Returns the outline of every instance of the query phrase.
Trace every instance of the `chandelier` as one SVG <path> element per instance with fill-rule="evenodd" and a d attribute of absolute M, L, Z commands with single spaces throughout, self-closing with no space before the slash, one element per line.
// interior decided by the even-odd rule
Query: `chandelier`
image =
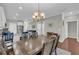
<path fill-rule="evenodd" d="M 40 9 L 38 4 L 38 11 L 34 12 L 32 16 L 32 18 L 34 21 L 38 21 L 43 20 L 45 19 L 45 15 Z"/>

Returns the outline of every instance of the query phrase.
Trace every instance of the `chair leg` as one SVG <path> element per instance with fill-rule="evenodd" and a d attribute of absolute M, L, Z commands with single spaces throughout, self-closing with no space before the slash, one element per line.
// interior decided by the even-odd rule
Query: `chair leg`
<path fill-rule="evenodd" d="M 55 55 L 57 55 L 57 50 L 55 48 Z"/>

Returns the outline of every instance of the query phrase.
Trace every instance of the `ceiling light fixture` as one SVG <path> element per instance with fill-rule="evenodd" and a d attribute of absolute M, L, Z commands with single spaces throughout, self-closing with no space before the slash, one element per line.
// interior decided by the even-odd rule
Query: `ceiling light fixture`
<path fill-rule="evenodd" d="M 32 18 L 34 21 L 38 21 L 43 20 L 45 19 L 45 15 L 40 9 L 39 4 L 38 2 L 38 7 L 37 11 L 33 13 Z"/>
<path fill-rule="evenodd" d="M 69 13 L 72 14 L 72 12 Z"/>
<path fill-rule="evenodd" d="M 23 7 L 20 6 L 19 9 L 22 10 L 23 10 Z"/>
<path fill-rule="evenodd" d="M 16 13 L 16 17 L 17 16 L 20 14 Z"/>
<path fill-rule="evenodd" d="M 40 9 L 39 4 L 38 2 L 38 7 L 37 11 L 33 13 L 32 17 L 33 21 L 38 21 L 36 22 L 40 21 L 41 25 L 41 32 L 40 32 L 42 36 L 43 34 L 43 28 L 42 23 L 43 25 L 43 20 L 45 20 L 45 15 Z"/>

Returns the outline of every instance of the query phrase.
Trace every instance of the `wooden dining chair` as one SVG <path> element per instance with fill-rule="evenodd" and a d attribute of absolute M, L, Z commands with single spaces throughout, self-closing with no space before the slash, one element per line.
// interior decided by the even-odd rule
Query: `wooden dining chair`
<path fill-rule="evenodd" d="M 57 55 L 57 48 L 60 36 L 60 35 L 57 34 L 56 37 L 55 41 L 54 39 L 54 44 L 53 44 L 51 52 L 55 52 L 55 55 Z"/>
<path fill-rule="evenodd" d="M 45 43 L 44 43 L 42 51 L 42 55 L 51 55 L 52 52 L 51 52 L 54 41 L 54 40 L 51 39 L 49 42 Z"/>
<path fill-rule="evenodd" d="M 2 34 L 3 46 L 4 47 L 6 51 L 11 50 L 13 50 L 13 35 L 14 37 L 13 33 L 9 32 L 3 32 Z"/>

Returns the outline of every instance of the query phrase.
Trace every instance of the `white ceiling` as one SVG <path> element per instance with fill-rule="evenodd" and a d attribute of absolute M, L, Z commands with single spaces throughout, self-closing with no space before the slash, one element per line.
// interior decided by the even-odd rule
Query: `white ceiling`
<path fill-rule="evenodd" d="M 34 13 L 37 9 L 38 8 L 38 4 L 34 3 L 0 3 L 0 7 L 1 5 L 4 9 L 7 20 L 20 20 L 31 19 L 32 17 L 33 11 Z M 46 17 L 48 17 L 60 14 L 63 12 L 68 11 L 79 10 L 79 4 L 77 3 L 39 3 L 40 10 L 45 13 Z M 19 9 L 20 5 L 23 9 L 21 10 Z M 16 13 L 20 14 L 16 16 Z"/>

